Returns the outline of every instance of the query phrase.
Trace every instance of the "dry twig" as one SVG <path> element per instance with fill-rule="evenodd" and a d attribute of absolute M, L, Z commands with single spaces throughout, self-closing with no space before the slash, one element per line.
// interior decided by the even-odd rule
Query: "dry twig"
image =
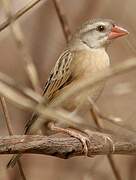
<path fill-rule="evenodd" d="M 15 15 L 13 15 L 13 19 L 16 20 L 26 13 L 36 5 L 40 2 L 42 1 L 40 0 L 33 0 L 31 1 L 27 4 L 21 9 L 17 11 Z M 0 31 L 4 30 L 5 28 L 9 26 L 10 22 L 8 19 L 4 21 L 4 22 L 0 24 Z"/>
<path fill-rule="evenodd" d="M 12 12 L 10 2 L 9 0 L 3 0 L 3 6 L 9 22 L 10 24 L 11 33 L 13 37 L 17 47 L 20 52 L 21 53 L 25 68 L 26 72 L 27 73 L 30 80 L 34 88 L 37 92 L 40 92 L 40 85 L 38 76 L 35 65 L 34 66 L 33 60 L 26 45 L 25 39 L 23 34 L 19 25 L 15 20 L 13 14 L 12 16 Z"/>
<path fill-rule="evenodd" d="M 7 127 L 9 134 L 9 135 L 13 135 L 13 131 L 10 118 L 7 106 L 6 102 L 4 97 L 2 97 L 0 98 L 2 107 L 4 114 Z"/>
<path fill-rule="evenodd" d="M 122 180 L 121 176 L 116 164 L 114 159 L 112 155 L 110 154 L 106 156 L 108 157 L 107 158 L 111 168 L 114 175 L 117 180 Z M 95 112 L 95 105 L 92 101 L 91 105 L 92 105 L 91 113 L 96 125 L 97 125 L 98 128 L 99 126 L 99 131 L 102 132 L 103 130 L 102 131 L 103 127 L 104 129 L 103 124 L 100 118 L 99 113 L 98 115 L 96 110 Z"/>
<path fill-rule="evenodd" d="M 65 38 L 67 42 L 71 39 L 71 33 L 68 23 L 65 13 L 62 6 L 61 5 L 60 1 L 58 0 L 53 0 L 54 5 L 58 16 L 62 27 L 62 29 L 64 33 Z"/>
<path fill-rule="evenodd" d="M 0 81 L 4 83 L 16 91 L 16 90 L 23 95 L 24 95 L 30 98 L 31 100 L 31 98 L 37 102 L 40 102 L 42 100 L 42 96 L 37 93 L 31 89 L 26 87 L 25 85 L 25 87 L 21 84 L 7 75 L 1 72 L 0 73 Z"/>

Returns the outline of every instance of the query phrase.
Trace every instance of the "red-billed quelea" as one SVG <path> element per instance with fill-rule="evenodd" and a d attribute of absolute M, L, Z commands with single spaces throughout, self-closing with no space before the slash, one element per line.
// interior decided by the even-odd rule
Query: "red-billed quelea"
<path fill-rule="evenodd" d="M 114 21 L 106 19 L 97 19 L 88 21 L 81 26 L 73 36 L 66 48 L 62 53 L 56 63 L 50 74 L 47 82 L 45 86 L 43 95 L 46 99 L 49 102 L 53 101 L 57 95 L 59 96 L 67 90 L 73 86 L 78 82 L 92 76 L 96 73 L 102 70 L 110 65 L 110 60 L 106 50 L 108 46 L 112 41 L 112 40 L 125 35 L 128 34 L 128 31 L 121 27 L 117 25 Z M 74 111 L 83 101 L 85 104 L 86 109 L 90 108 L 90 104 L 88 102 L 88 97 L 94 101 L 98 98 L 104 87 L 104 82 L 102 82 L 96 86 L 90 88 L 86 90 L 86 92 L 70 98 L 65 101 L 62 106 L 65 109 L 69 111 Z M 38 129 L 44 124 L 39 123 L 41 118 L 36 115 L 34 115 L 32 119 L 28 122 L 25 133 L 28 134 L 35 134 Z M 85 143 L 86 139 L 82 135 L 75 132 L 67 129 L 66 132 L 71 135 L 80 139 L 84 147 L 82 148 L 87 149 L 87 144 Z M 8 164 L 8 167 L 11 166 L 13 167 L 20 155 L 14 155 Z"/>

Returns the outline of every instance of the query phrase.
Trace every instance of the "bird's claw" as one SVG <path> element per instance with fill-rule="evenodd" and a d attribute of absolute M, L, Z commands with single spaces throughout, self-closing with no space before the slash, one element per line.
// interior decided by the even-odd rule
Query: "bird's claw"
<path fill-rule="evenodd" d="M 83 147 L 82 152 L 86 157 L 88 154 L 88 147 L 90 143 L 90 142 L 89 138 L 84 135 L 83 135 L 79 133 L 69 129 L 65 129 L 65 132 L 71 136 L 76 138 L 79 139 L 82 144 Z"/>
<path fill-rule="evenodd" d="M 82 134 L 71 129 L 66 129 L 59 127 L 55 126 L 55 124 L 51 122 L 51 123 L 48 124 L 49 128 L 53 131 L 66 133 L 67 134 L 78 139 L 79 139 L 82 144 L 83 147 L 82 152 L 86 157 L 88 154 L 88 148 L 90 144 L 90 141 L 88 137 L 84 135 L 82 135 Z"/>
<path fill-rule="evenodd" d="M 80 140 L 80 142 L 81 142 L 83 147 L 82 152 L 86 157 L 88 154 L 88 148 L 90 144 L 90 142 L 89 138 L 85 136 L 78 133 L 75 133 L 77 134 L 73 136 Z"/>

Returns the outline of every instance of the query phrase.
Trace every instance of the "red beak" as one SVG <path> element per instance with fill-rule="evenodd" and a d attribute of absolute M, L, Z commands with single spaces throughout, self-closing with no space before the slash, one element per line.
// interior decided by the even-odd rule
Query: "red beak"
<path fill-rule="evenodd" d="M 109 34 L 109 38 L 110 40 L 113 39 L 126 35 L 129 33 L 127 30 L 119 26 L 115 25 L 111 30 L 111 32 Z"/>

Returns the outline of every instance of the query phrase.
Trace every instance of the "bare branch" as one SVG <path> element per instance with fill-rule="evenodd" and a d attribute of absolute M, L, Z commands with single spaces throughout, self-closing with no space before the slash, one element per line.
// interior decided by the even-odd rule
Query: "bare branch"
<path fill-rule="evenodd" d="M 71 137 L 66 136 L 63 134 L 57 134 L 48 137 L 44 136 L 34 135 L 30 136 L 26 135 L 18 136 L 14 136 L 0 137 L 0 154 L 9 154 L 24 153 L 28 153 L 41 154 L 55 156 L 62 158 L 69 158 L 75 156 L 81 156 L 83 155 L 82 148 L 82 144 L 78 139 Z M 109 142 L 110 141 L 105 141 L 105 137 L 106 136 L 101 133 L 91 132 L 90 138 L 90 142 L 91 142 L 88 148 L 88 157 L 90 157 L 93 155 L 99 155 L 114 154 L 135 155 L 136 155 L 136 141 L 130 142 L 130 140 L 118 140 L 113 137 L 111 137 L 115 147 L 115 151 L 113 153 Z"/>

